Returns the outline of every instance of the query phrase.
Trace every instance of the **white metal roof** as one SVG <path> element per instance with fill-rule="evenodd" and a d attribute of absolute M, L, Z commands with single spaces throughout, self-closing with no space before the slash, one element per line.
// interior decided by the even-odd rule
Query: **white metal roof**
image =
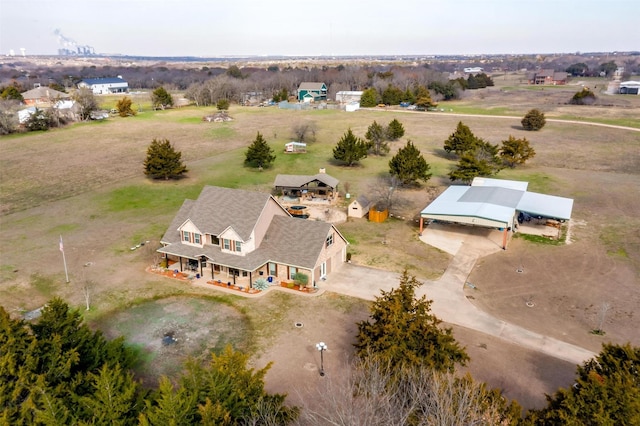
<path fill-rule="evenodd" d="M 421 212 L 421 216 L 427 218 L 443 218 L 447 220 L 458 217 L 460 222 L 479 223 L 472 218 L 484 219 L 483 223 L 510 224 L 515 215 L 516 211 L 523 212 L 536 216 L 566 220 L 570 220 L 573 203 L 572 199 L 530 192 L 526 191 L 527 182 L 512 181 L 482 178 L 474 181 L 473 186 L 450 186 Z"/>

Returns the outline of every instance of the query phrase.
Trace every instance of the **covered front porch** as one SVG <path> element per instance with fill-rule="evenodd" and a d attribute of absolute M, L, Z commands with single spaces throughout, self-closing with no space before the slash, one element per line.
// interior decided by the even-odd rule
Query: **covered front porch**
<path fill-rule="evenodd" d="M 253 270 L 243 269 L 217 263 L 211 259 L 204 255 L 197 258 L 193 258 L 169 254 L 165 254 L 165 256 L 162 260 L 161 265 L 171 271 L 186 274 L 190 277 L 197 279 L 204 279 L 213 281 L 219 284 L 226 284 L 229 286 L 237 286 L 251 289 L 257 279 L 263 278 L 272 285 L 278 285 L 282 282 L 288 282 L 293 281 L 295 274 L 299 272 L 307 274 L 311 280 L 313 277 L 312 271 L 272 262 L 268 262 Z"/>

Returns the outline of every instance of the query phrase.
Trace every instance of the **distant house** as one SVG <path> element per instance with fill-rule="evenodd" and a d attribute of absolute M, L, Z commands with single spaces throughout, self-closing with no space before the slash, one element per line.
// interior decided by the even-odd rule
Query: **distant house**
<path fill-rule="evenodd" d="M 366 216 L 369 212 L 369 210 L 372 204 L 364 195 L 360 195 L 360 196 L 349 204 L 348 209 L 347 216 L 350 217 L 362 218 Z"/>
<path fill-rule="evenodd" d="M 276 176 L 275 183 L 275 190 L 286 196 L 295 197 L 312 201 L 332 201 L 337 197 L 339 180 L 327 174 L 321 169 L 320 173 L 311 176 L 307 175 L 290 175 L 280 174 Z"/>
<path fill-rule="evenodd" d="M 57 101 L 72 98 L 69 94 L 55 90 L 49 87 L 41 86 L 22 93 L 22 96 L 26 105 L 33 106 L 51 106 Z"/>
<path fill-rule="evenodd" d="M 562 85 L 566 84 L 568 74 L 565 72 L 557 72 L 552 69 L 544 69 L 539 71 L 529 74 L 527 78 L 529 84 L 540 85 Z"/>
<path fill-rule="evenodd" d="M 78 88 L 88 88 L 92 90 L 94 94 L 128 93 L 128 83 L 120 76 L 112 78 L 105 78 L 85 79 L 78 83 Z"/>
<path fill-rule="evenodd" d="M 321 221 L 312 221 L 293 218 L 281 204 L 270 194 L 211 186 L 205 186 L 197 200 L 185 200 L 161 240 L 162 247 L 158 251 L 165 257 L 169 267 L 182 271 L 186 269 L 222 282 L 251 288 L 259 277 L 274 283 L 293 281 L 295 273 L 305 273 L 313 285 L 345 263 L 347 241 L 332 224 Z"/>
<path fill-rule="evenodd" d="M 297 91 L 297 97 L 299 102 L 310 102 L 327 101 L 327 87 L 324 83 L 310 82 L 302 82 L 299 87 Z"/>
<path fill-rule="evenodd" d="M 483 73 L 484 71 L 482 67 L 465 67 L 463 71 L 467 74 L 476 74 Z"/>

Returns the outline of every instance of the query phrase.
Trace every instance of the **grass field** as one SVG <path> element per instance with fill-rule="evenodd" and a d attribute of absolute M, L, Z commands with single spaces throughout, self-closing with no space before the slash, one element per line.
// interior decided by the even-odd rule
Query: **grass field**
<path fill-rule="evenodd" d="M 143 271 L 154 260 L 154 247 L 185 198 L 196 198 L 204 184 L 269 191 L 277 173 L 316 174 L 321 167 L 340 180 L 342 189 L 348 183 L 352 198 L 379 190 L 377 178 L 386 174 L 390 157 L 410 138 L 431 166 L 433 178 L 421 188 L 398 190 L 393 219 L 380 225 L 354 219 L 337 226 L 349 240 L 354 263 L 397 271 L 407 270 L 421 278 L 437 278 L 447 267 L 450 256 L 418 241 L 415 217 L 449 182 L 446 176 L 454 163 L 442 149 L 443 142 L 462 120 L 476 135 L 496 144 L 512 135 L 529 139 L 536 152 L 535 158 L 523 167 L 501 171 L 497 177 L 530 181 L 529 190 L 574 198 L 572 244 L 552 247 L 518 239 L 505 254 L 484 259 L 471 278 L 483 290 L 475 303 L 496 316 L 596 350 L 602 341 L 640 343 L 633 324 L 640 304 L 640 226 L 637 211 L 640 186 L 640 131 L 551 121 L 539 132 L 523 132 L 519 120 L 530 108 L 540 108 L 549 118 L 576 117 L 581 121 L 603 122 L 639 128 L 640 105 L 634 97 L 605 98 L 613 106 L 571 107 L 564 100 L 577 90 L 573 87 L 529 91 L 506 79 L 491 90 L 467 94 L 464 99 L 446 106 L 454 111 L 420 113 L 378 109 L 347 113 L 339 111 L 287 111 L 274 108 L 231 108 L 232 123 L 211 123 L 200 120 L 215 108 L 184 108 L 155 112 L 147 110 L 132 118 L 113 117 L 104 122 L 83 123 L 47 132 L 0 137 L 0 251 L 0 304 L 14 314 L 37 308 L 53 296 L 61 296 L 75 306 L 84 307 L 83 287 L 91 289 L 91 310 L 83 313 L 92 324 L 105 326 L 108 319 L 137 305 L 183 295 L 209 296 L 212 292 L 151 276 Z M 364 318 L 367 304 L 335 295 L 303 300 L 279 293 L 260 300 L 241 300 L 233 296 L 224 303 L 240 315 L 250 337 L 226 335 L 232 340 L 248 339 L 255 354 L 265 354 L 277 339 L 286 338 L 292 318 L 314 319 L 328 314 L 333 319 L 318 321 L 320 330 L 342 338 L 340 345 L 348 352 L 353 327 L 346 323 Z M 332 159 L 332 149 L 349 127 L 361 138 L 374 120 L 385 125 L 396 117 L 407 131 L 402 141 L 393 142 L 390 156 L 365 158 L 353 168 L 342 167 Z M 181 151 L 189 169 L 186 179 L 155 183 L 144 178 L 142 166 L 147 148 L 153 138 L 167 138 Z M 260 131 L 278 154 L 273 169 L 259 171 L 243 167 L 244 151 Z M 318 138 L 303 155 L 284 155 L 284 144 L 292 139 L 292 127 L 300 122 L 314 122 Z M 606 338 L 585 334 L 602 299 L 612 301 Z M 527 271 L 539 268 L 537 272 L 507 279 L 519 257 L 527 258 Z M 66 285 L 58 242 L 62 234 L 72 283 Z M 535 292 L 537 310 L 522 311 L 520 298 Z M 140 241 L 151 241 L 142 250 L 129 249 Z M 484 116 L 463 115 L 482 112 Z"/>

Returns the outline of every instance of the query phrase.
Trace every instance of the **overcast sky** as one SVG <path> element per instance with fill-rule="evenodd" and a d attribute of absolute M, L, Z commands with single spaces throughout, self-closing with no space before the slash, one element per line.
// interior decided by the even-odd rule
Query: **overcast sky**
<path fill-rule="evenodd" d="M 0 55 L 7 55 L 13 49 L 17 55 L 23 47 L 27 54 L 54 54 L 64 45 L 54 31 L 58 28 L 69 44 L 91 45 L 97 53 L 154 56 L 305 55 L 405 55 L 507 53 L 553 53 L 640 50 L 640 0 L 320 0 L 0 0 Z"/>

